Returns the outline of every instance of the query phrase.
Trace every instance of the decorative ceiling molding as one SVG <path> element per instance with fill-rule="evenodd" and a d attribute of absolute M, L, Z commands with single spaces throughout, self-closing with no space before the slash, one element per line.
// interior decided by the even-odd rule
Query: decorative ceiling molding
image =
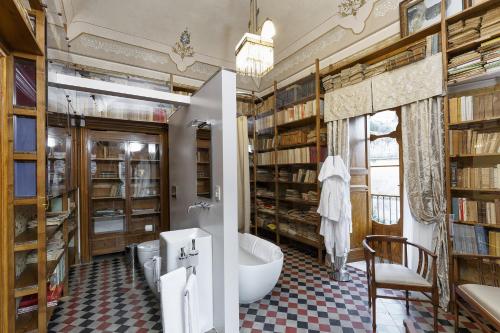
<path fill-rule="evenodd" d="M 365 27 L 365 22 L 369 16 L 373 8 L 374 0 L 335 0 L 338 11 L 338 22 L 340 26 L 347 29 L 351 29 L 356 34 L 361 33 Z"/>
<path fill-rule="evenodd" d="M 172 47 L 173 55 L 171 52 L 170 56 L 176 64 L 179 71 L 183 72 L 190 66 L 195 62 L 194 55 L 194 50 L 191 44 L 191 38 L 190 34 L 186 28 L 181 34 L 179 39 L 176 43 L 174 47 Z"/>
<path fill-rule="evenodd" d="M 376 3 L 374 7 L 375 7 L 373 12 L 376 17 L 382 17 L 386 16 L 388 12 L 398 9 L 399 7 L 400 0 L 386 0 L 384 1 L 380 1 Z"/>

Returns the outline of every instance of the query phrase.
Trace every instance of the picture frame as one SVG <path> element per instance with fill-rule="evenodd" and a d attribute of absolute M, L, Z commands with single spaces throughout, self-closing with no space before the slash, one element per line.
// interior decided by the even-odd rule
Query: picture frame
<path fill-rule="evenodd" d="M 403 0 L 400 4 L 400 34 L 402 38 L 406 37 L 441 21 L 441 0 Z M 467 0 L 445 0 L 447 10 L 446 17 L 450 16 L 462 11 L 465 7 Z"/>

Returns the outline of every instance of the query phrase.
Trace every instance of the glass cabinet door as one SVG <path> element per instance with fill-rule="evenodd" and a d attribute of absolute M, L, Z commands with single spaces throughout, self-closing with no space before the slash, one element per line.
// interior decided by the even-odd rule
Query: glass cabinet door
<path fill-rule="evenodd" d="M 125 209 L 126 187 L 126 167 L 125 163 L 126 147 L 125 143 L 116 141 L 92 140 L 90 149 L 91 153 L 90 170 L 91 212 L 92 216 L 93 234 L 125 232 Z"/>
<path fill-rule="evenodd" d="M 158 228 L 160 215 L 160 154 L 159 149 L 160 147 L 158 143 L 133 141 L 129 142 L 130 162 L 130 183 L 131 205 L 131 216 L 130 231 L 145 232 L 153 232 Z"/>
<path fill-rule="evenodd" d="M 66 163 L 67 153 L 66 136 L 58 135 L 49 129 L 46 152 L 47 150 L 47 191 L 49 196 L 55 196 L 65 191 L 66 181 Z"/>

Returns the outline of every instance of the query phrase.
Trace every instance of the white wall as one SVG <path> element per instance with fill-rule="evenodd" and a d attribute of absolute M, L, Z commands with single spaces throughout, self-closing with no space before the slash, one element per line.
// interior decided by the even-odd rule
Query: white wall
<path fill-rule="evenodd" d="M 238 277 L 237 192 L 237 141 L 236 118 L 236 74 L 226 70 L 221 70 L 205 83 L 191 99 L 191 106 L 176 112 L 169 120 L 169 152 L 170 186 L 176 186 L 176 198 L 170 197 L 170 222 L 172 230 L 194 227 L 200 227 L 210 233 L 213 238 L 214 325 L 218 332 L 239 332 Z M 186 126 L 194 119 L 212 122 L 212 199 L 200 198 L 196 196 L 196 152 L 195 128 Z M 197 201 L 206 201 L 214 205 L 209 211 L 194 209 L 188 215 L 186 207 Z M 221 201 L 216 201 L 214 195 L 216 185 L 221 187 Z"/>

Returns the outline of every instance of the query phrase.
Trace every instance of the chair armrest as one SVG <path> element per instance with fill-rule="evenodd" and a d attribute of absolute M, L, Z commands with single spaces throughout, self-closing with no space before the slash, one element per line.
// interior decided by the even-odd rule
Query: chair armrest
<path fill-rule="evenodd" d="M 431 251 L 417 244 L 411 242 L 407 242 L 407 244 L 417 249 L 418 251 L 418 264 L 416 272 L 424 278 L 427 279 L 431 274 L 433 282 L 432 280 L 433 287 L 437 285 L 437 255 Z"/>

